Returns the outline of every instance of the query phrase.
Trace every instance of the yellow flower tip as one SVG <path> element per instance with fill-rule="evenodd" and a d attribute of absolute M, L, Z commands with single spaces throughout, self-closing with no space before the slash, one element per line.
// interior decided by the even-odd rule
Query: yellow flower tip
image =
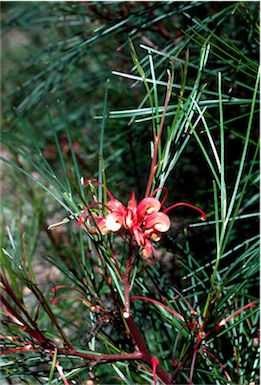
<path fill-rule="evenodd" d="M 154 241 L 154 242 L 158 242 L 161 238 L 161 235 L 158 233 L 154 233 L 156 232 L 152 233 L 150 236 L 150 239 Z"/>

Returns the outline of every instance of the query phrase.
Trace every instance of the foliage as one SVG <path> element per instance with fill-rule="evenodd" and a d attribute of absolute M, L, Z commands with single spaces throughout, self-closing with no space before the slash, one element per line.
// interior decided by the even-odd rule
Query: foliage
<path fill-rule="evenodd" d="M 2 347 L 2 379 L 8 384 L 113 384 L 156 383 L 233 384 L 258 383 L 259 357 L 258 321 L 259 251 L 258 217 L 259 147 L 258 133 L 259 93 L 258 38 L 258 8 L 255 2 L 47 2 L 20 3 L 2 4 L 3 75 L 2 130 L 1 134 L 3 170 L 1 279 Z M 22 45 L 9 45 L 15 35 Z M 205 222 L 198 222 L 198 210 L 202 218 Z M 167 230 L 168 217 L 171 221 L 171 229 Z M 132 190 L 136 192 L 137 205 Z"/>

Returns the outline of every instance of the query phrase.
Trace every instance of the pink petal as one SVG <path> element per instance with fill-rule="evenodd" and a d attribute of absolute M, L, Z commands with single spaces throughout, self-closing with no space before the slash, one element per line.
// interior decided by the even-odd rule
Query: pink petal
<path fill-rule="evenodd" d="M 136 214 L 130 209 L 129 210 L 129 205 L 128 208 L 126 210 L 124 220 L 124 226 L 128 229 L 132 229 L 133 227 L 137 222 Z"/>
<path fill-rule="evenodd" d="M 130 199 L 128 203 L 128 209 L 129 209 L 134 213 L 136 213 L 137 207 L 137 203 L 135 197 L 135 193 L 133 190 L 131 193 Z"/>
<path fill-rule="evenodd" d="M 160 210 L 161 206 L 161 204 L 156 198 L 150 197 L 146 197 L 148 198 L 144 198 L 138 205 L 137 209 L 137 213 L 141 221 L 142 221 L 144 216 L 147 215 L 149 215 Z"/>
<path fill-rule="evenodd" d="M 161 212 L 156 212 L 158 213 L 154 213 L 148 216 L 145 221 L 145 228 L 148 229 L 155 229 L 160 232 L 165 232 L 169 230 L 170 226 L 170 221 L 169 217 L 165 214 Z"/>
<path fill-rule="evenodd" d="M 144 248 L 143 246 L 142 252 L 142 256 L 144 260 L 147 260 L 150 256 L 152 254 L 153 248 L 152 244 L 147 240 L 146 241 Z"/>
<path fill-rule="evenodd" d="M 132 230 L 136 241 L 139 246 L 144 245 L 146 241 L 144 237 L 144 235 L 141 229 L 139 228 L 141 227 L 134 227 Z"/>
<path fill-rule="evenodd" d="M 123 223 L 123 219 L 121 215 L 117 212 L 112 212 L 108 214 L 105 220 L 106 226 L 109 231 L 111 231 L 115 232 L 119 231 Z"/>
<path fill-rule="evenodd" d="M 101 233 L 101 234 L 106 235 L 104 234 L 108 234 L 109 230 L 107 227 L 106 223 L 106 219 L 104 218 L 101 219 L 97 221 L 97 225 Z"/>
<path fill-rule="evenodd" d="M 109 208 L 109 210 L 113 212 L 117 212 L 123 215 L 125 214 L 126 210 L 125 206 L 119 201 L 115 199 L 114 200 L 108 201 L 106 205 L 107 208 Z"/>

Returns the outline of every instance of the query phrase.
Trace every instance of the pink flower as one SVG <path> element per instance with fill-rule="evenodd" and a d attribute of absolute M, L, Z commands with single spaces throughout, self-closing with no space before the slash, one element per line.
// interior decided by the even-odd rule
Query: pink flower
<path fill-rule="evenodd" d="M 165 196 L 161 202 L 153 196 L 160 190 L 155 190 L 151 196 L 145 198 L 137 205 L 134 191 L 132 191 L 127 207 L 126 207 L 107 190 L 107 193 L 110 199 L 106 205 L 97 202 L 90 205 L 83 211 L 79 218 L 78 225 L 82 225 L 86 211 L 89 211 L 90 214 L 85 217 L 84 224 L 89 231 L 97 233 L 99 232 L 104 235 L 110 232 L 119 233 L 123 227 L 133 239 L 137 246 L 142 247 L 142 258 L 152 263 L 156 263 L 149 259 L 153 252 L 157 260 L 158 254 L 150 241 L 158 242 L 161 238 L 163 233 L 167 232 L 171 226 L 170 219 L 166 212 L 179 206 L 186 206 L 195 209 L 201 213 L 202 220 L 206 220 L 206 216 L 202 210 L 192 205 L 185 203 L 177 203 L 166 209 L 163 205 L 167 197 L 167 188 L 162 188 L 165 192 Z M 90 209 L 96 205 L 106 206 L 107 212 L 104 216 L 99 216 L 91 213 Z M 96 222 L 96 229 L 90 226 L 88 222 L 91 219 Z"/>

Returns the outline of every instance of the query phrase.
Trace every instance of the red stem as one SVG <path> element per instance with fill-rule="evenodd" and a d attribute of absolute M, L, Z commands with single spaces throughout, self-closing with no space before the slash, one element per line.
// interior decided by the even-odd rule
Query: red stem
<path fill-rule="evenodd" d="M 188 358 L 189 358 L 189 354 L 190 353 L 186 354 L 182 361 L 183 362 L 180 362 L 173 373 L 170 377 L 170 383 L 174 383 L 174 381 L 180 371 L 182 370 L 186 363 Z"/>
<path fill-rule="evenodd" d="M 147 297 L 139 296 L 133 296 L 131 300 L 131 301 L 135 301 L 136 299 L 140 300 L 144 300 L 155 304 L 160 306 L 167 310 L 168 312 L 172 314 L 177 318 L 184 322 L 185 322 L 184 317 L 167 306 L 158 301 Z"/>
<path fill-rule="evenodd" d="M 81 352 L 71 349 L 57 348 L 57 352 L 64 355 L 69 356 L 79 357 L 85 360 L 92 361 L 96 363 L 103 361 L 110 362 L 116 361 L 131 360 L 137 360 L 142 359 L 143 353 L 138 351 L 133 353 L 129 353 L 107 354 L 92 354 Z"/>
<path fill-rule="evenodd" d="M 151 164 L 150 172 L 146 190 L 145 197 L 148 197 L 150 194 L 151 188 L 155 174 L 157 169 L 158 151 L 158 147 L 161 136 L 163 129 L 167 107 L 170 100 L 171 92 L 171 86 L 170 88 L 171 80 L 171 75 L 169 70 L 167 70 L 168 74 L 168 80 L 166 96 L 165 100 L 163 113 L 161 118 L 160 125 L 158 133 L 154 138 L 154 149 L 153 156 Z"/>
<path fill-rule="evenodd" d="M 153 357 L 150 354 L 145 343 L 144 344 L 143 338 L 142 338 L 135 322 L 131 315 L 126 321 L 129 328 L 137 346 L 142 355 L 141 358 L 151 369 L 153 369 L 152 360 Z M 170 377 L 168 373 L 166 373 L 162 367 L 158 365 L 156 369 L 157 374 L 160 378 L 165 384 L 170 384 Z"/>

